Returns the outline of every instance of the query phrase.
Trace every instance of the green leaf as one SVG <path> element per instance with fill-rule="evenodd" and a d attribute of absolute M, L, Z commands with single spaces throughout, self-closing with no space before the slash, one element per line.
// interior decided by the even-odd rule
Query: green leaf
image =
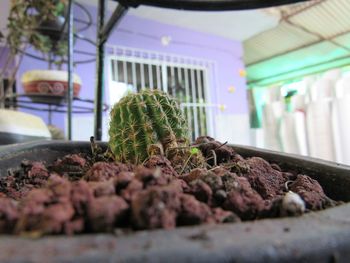
<path fill-rule="evenodd" d="M 191 148 L 191 152 L 190 150 L 191 154 L 191 155 L 195 155 L 199 153 L 199 149 L 195 147 L 196 148 Z"/>
<path fill-rule="evenodd" d="M 64 3 L 60 2 L 56 5 L 56 7 L 53 13 L 56 17 L 57 16 L 62 15 L 65 9 L 65 7 Z"/>

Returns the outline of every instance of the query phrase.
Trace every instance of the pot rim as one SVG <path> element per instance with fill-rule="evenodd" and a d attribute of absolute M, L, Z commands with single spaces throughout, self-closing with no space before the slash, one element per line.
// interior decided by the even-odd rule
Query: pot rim
<path fill-rule="evenodd" d="M 22 84 L 24 85 L 28 83 L 40 81 L 49 81 L 64 82 L 68 82 L 68 72 L 63 70 L 41 70 L 37 69 L 35 70 L 31 70 L 27 71 L 22 75 L 21 80 Z M 73 76 L 73 82 L 77 84 L 82 85 L 82 83 L 81 79 L 78 75 L 74 73 Z"/>

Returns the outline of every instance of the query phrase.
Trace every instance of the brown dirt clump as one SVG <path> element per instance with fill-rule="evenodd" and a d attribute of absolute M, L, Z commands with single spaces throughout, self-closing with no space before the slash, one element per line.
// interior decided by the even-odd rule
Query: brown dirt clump
<path fill-rule="evenodd" d="M 72 217 L 74 213 L 73 207 L 69 202 L 55 203 L 53 201 L 54 194 L 48 189 L 45 188 L 41 189 L 36 189 L 30 192 L 20 204 L 20 210 L 18 222 L 17 222 L 15 231 L 18 233 L 29 232 L 39 232 L 44 234 L 49 233 L 55 234 L 62 233 L 64 226 L 65 222 L 68 222 Z"/>
<path fill-rule="evenodd" d="M 0 191 L 5 194 L 12 199 L 19 200 L 27 195 L 28 192 L 35 188 L 39 188 L 45 185 L 49 176 L 49 172 L 43 163 L 39 162 L 35 162 L 23 161 L 20 169 L 13 170 L 9 170 L 9 175 L 6 177 L 0 178 Z"/>
<path fill-rule="evenodd" d="M 204 156 L 207 160 L 208 164 L 213 165 L 216 159 L 216 164 L 227 162 L 233 158 L 235 154 L 235 151 L 230 147 L 217 141 L 214 139 L 208 136 L 200 136 L 202 137 L 198 137 L 194 144 L 199 145 L 198 148 L 200 149 Z"/>
<path fill-rule="evenodd" d="M 86 215 L 87 211 L 88 204 L 93 200 L 94 196 L 93 190 L 86 181 L 80 181 L 72 183 L 71 197 L 71 201 L 76 213 L 78 216 L 82 216 Z"/>
<path fill-rule="evenodd" d="M 202 174 L 200 177 L 200 179 L 208 185 L 210 185 L 209 186 L 213 192 L 215 192 L 221 189 L 223 189 L 224 185 L 221 177 L 216 175 L 215 173 L 211 171 L 207 171 L 207 172 Z"/>
<path fill-rule="evenodd" d="M 18 211 L 17 202 L 13 200 L 6 198 L 0 197 L 0 233 L 4 233 L 9 234 L 13 231 L 18 218 Z"/>
<path fill-rule="evenodd" d="M 142 190 L 143 190 L 143 183 L 140 181 L 136 179 L 133 179 L 127 186 L 127 187 L 120 192 L 120 196 L 124 198 L 127 202 L 131 202 L 133 196 Z"/>
<path fill-rule="evenodd" d="M 232 211 L 238 215 L 241 219 L 246 220 L 252 219 L 256 217 L 263 209 L 265 205 L 263 198 L 252 188 L 249 182 L 245 177 L 239 177 L 233 173 L 225 175 L 223 179 L 227 193 L 227 197 L 223 204 L 224 209 Z"/>
<path fill-rule="evenodd" d="M 163 186 L 161 187 L 151 187 L 148 189 L 141 191 L 137 193 L 133 196 L 131 205 L 132 211 L 132 218 L 134 222 L 137 229 L 150 229 L 161 228 L 168 229 L 176 227 L 176 220 L 178 211 L 180 211 L 181 207 L 180 195 L 174 187 Z"/>
<path fill-rule="evenodd" d="M 315 180 L 305 175 L 298 175 L 296 179 L 290 186 L 290 190 L 300 195 L 302 199 L 303 199 L 305 203 L 307 208 L 311 210 L 320 210 L 329 207 L 333 206 L 337 203 L 327 197 L 319 183 Z"/>
<path fill-rule="evenodd" d="M 279 196 L 284 194 L 284 184 L 289 179 L 285 177 L 283 173 L 273 168 L 268 162 L 261 158 L 257 157 L 247 158 L 246 163 L 249 167 L 249 171 L 244 175 L 248 180 L 252 187 L 265 199 L 271 200 Z"/>
<path fill-rule="evenodd" d="M 231 211 L 223 210 L 222 208 L 218 207 L 217 208 L 213 208 L 212 211 L 213 217 L 216 223 L 227 223 L 240 222 L 241 220 L 236 214 Z"/>
<path fill-rule="evenodd" d="M 56 174 L 52 174 L 49 178 L 47 182 L 46 188 L 50 190 L 52 194 L 53 202 L 64 202 L 70 200 L 71 194 L 72 184 L 66 179 Z"/>
<path fill-rule="evenodd" d="M 159 168 L 164 176 L 169 177 L 178 177 L 178 175 L 174 168 L 172 167 L 171 163 L 167 158 L 163 156 L 155 155 L 156 156 L 151 156 L 144 164 L 144 166 L 148 168 L 153 169 Z"/>
<path fill-rule="evenodd" d="M 112 178 L 117 177 L 120 173 L 124 172 L 128 172 L 130 171 L 130 167 L 128 165 L 120 163 L 116 164 L 112 163 L 101 162 L 97 162 L 88 170 L 84 176 L 84 180 L 89 181 L 97 181 L 95 182 L 102 181 L 107 181 Z"/>
<path fill-rule="evenodd" d="M 59 159 L 53 163 L 53 165 L 49 167 L 50 170 L 69 177 L 73 179 L 79 178 L 84 175 L 85 169 L 88 163 L 86 159 L 82 156 L 78 154 L 70 154 L 72 155 L 67 155 L 65 156 L 61 159 Z"/>
<path fill-rule="evenodd" d="M 94 232 L 102 232 L 111 231 L 117 226 L 121 224 L 126 218 L 129 206 L 121 197 L 115 196 L 104 196 L 92 200 L 88 206 L 88 214 L 89 228 Z"/>
<path fill-rule="evenodd" d="M 163 173 L 161 168 L 157 167 L 151 169 L 143 166 L 139 166 L 135 168 L 135 178 L 140 181 L 145 185 L 145 187 L 157 185 L 160 186 L 169 184 L 174 178 L 172 174 L 164 173 Z"/>
<path fill-rule="evenodd" d="M 213 192 L 209 185 L 200 179 L 198 179 L 189 183 L 189 189 L 185 192 L 192 195 L 196 197 L 196 199 L 202 202 L 207 203 L 209 204 L 212 200 Z"/>
<path fill-rule="evenodd" d="M 207 170 L 202 168 L 196 168 L 191 171 L 191 172 L 181 176 L 180 175 L 180 179 L 183 179 L 185 182 L 190 183 L 190 182 L 200 178 L 203 174 L 207 173 Z"/>
<path fill-rule="evenodd" d="M 135 176 L 136 175 L 132 172 L 120 172 L 116 178 L 115 177 L 114 182 L 116 185 L 116 190 L 118 194 L 119 194 L 122 189 L 126 188 L 131 181 L 132 181 Z"/>
<path fill-rule="evenodd" d="M 95 197 L 98 197 L 115 195 L 116 193 L 115 185 L 115 181 L 112 179 L 108 181 L 98 182 L 88 182 L 88 183 L 92 190 Z"/>
<path fill-rule="evenodd" d="M 178 225 L 192 225 L 205 223 L 209 223 L 214 221 L 212 215 L 212 213 L 210 209 L 206 204 L 201 202 L 197 200 L 194 196 L 186 194 L 182 194 L 181 196 L 180 194 L 180 204 L 181 202 L 180 212 L 178 213 L 177 220 Z"/>

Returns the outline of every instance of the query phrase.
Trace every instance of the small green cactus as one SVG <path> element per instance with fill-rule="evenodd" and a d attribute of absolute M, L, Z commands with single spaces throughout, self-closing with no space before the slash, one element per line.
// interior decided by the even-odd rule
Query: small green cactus
<path fill-rule="evenodd" d="M 190 147 L 186 148 L 189 142 L 188 137 L 188 130 L 186 121 L 176 101 L 163 92 L 157 91 L 144 90 L 136 94 L 129 94 L 118 102 L 112 109 L 109 133 L 110 139 L 109 145 L 117 161 L 131 162 L 136 164 L 141 163 L 153 154 L 164 154 L 172 161 L 174 166 L 180 168 L 188 158 L 193 159 L 193 155 L 190 151 Z M 195 154 L 198 156 L 202 154 Z"/>

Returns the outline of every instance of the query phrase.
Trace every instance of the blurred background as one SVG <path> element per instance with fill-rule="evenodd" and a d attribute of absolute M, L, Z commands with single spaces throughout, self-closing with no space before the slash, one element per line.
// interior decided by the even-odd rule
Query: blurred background
<path fill-rule="evenodd" d="M 103 133 L 103 140 L 108 141 L 108 116 L 110 107 L 129 92 L 144 89 L 157 89 L 165 91 L 178 99 L 190 126 L 192 139 L 202 135 L 209 135 L 223 142 L 245 145 L 304 155 L 350 164 L 350 77 L 349 73 L 350 67 L 350 0 L 314 0 L 285 6 L 245 11 L 205 12 L 179 11 L 144 6 L 130 10 L 109 38 L 106 49 Z M 0 145 L 38 139 L 67 139 L 66 91 L 67 81 L 66 32 L 62 28 L 67 0 L 38 1 L 2 0 L 0 4 L 0 119 Z M 88 140 L 93 133 L 94 123 L 93 111 L 95 93 L 97 0 L 79 0 L 74 4 L 74 88 L 72 140 Z M 111 13 L 117 4 L 109 0 L 108 9 Z M 29 2 L 35 2 L 35 6 L 27 7 Z"/>

